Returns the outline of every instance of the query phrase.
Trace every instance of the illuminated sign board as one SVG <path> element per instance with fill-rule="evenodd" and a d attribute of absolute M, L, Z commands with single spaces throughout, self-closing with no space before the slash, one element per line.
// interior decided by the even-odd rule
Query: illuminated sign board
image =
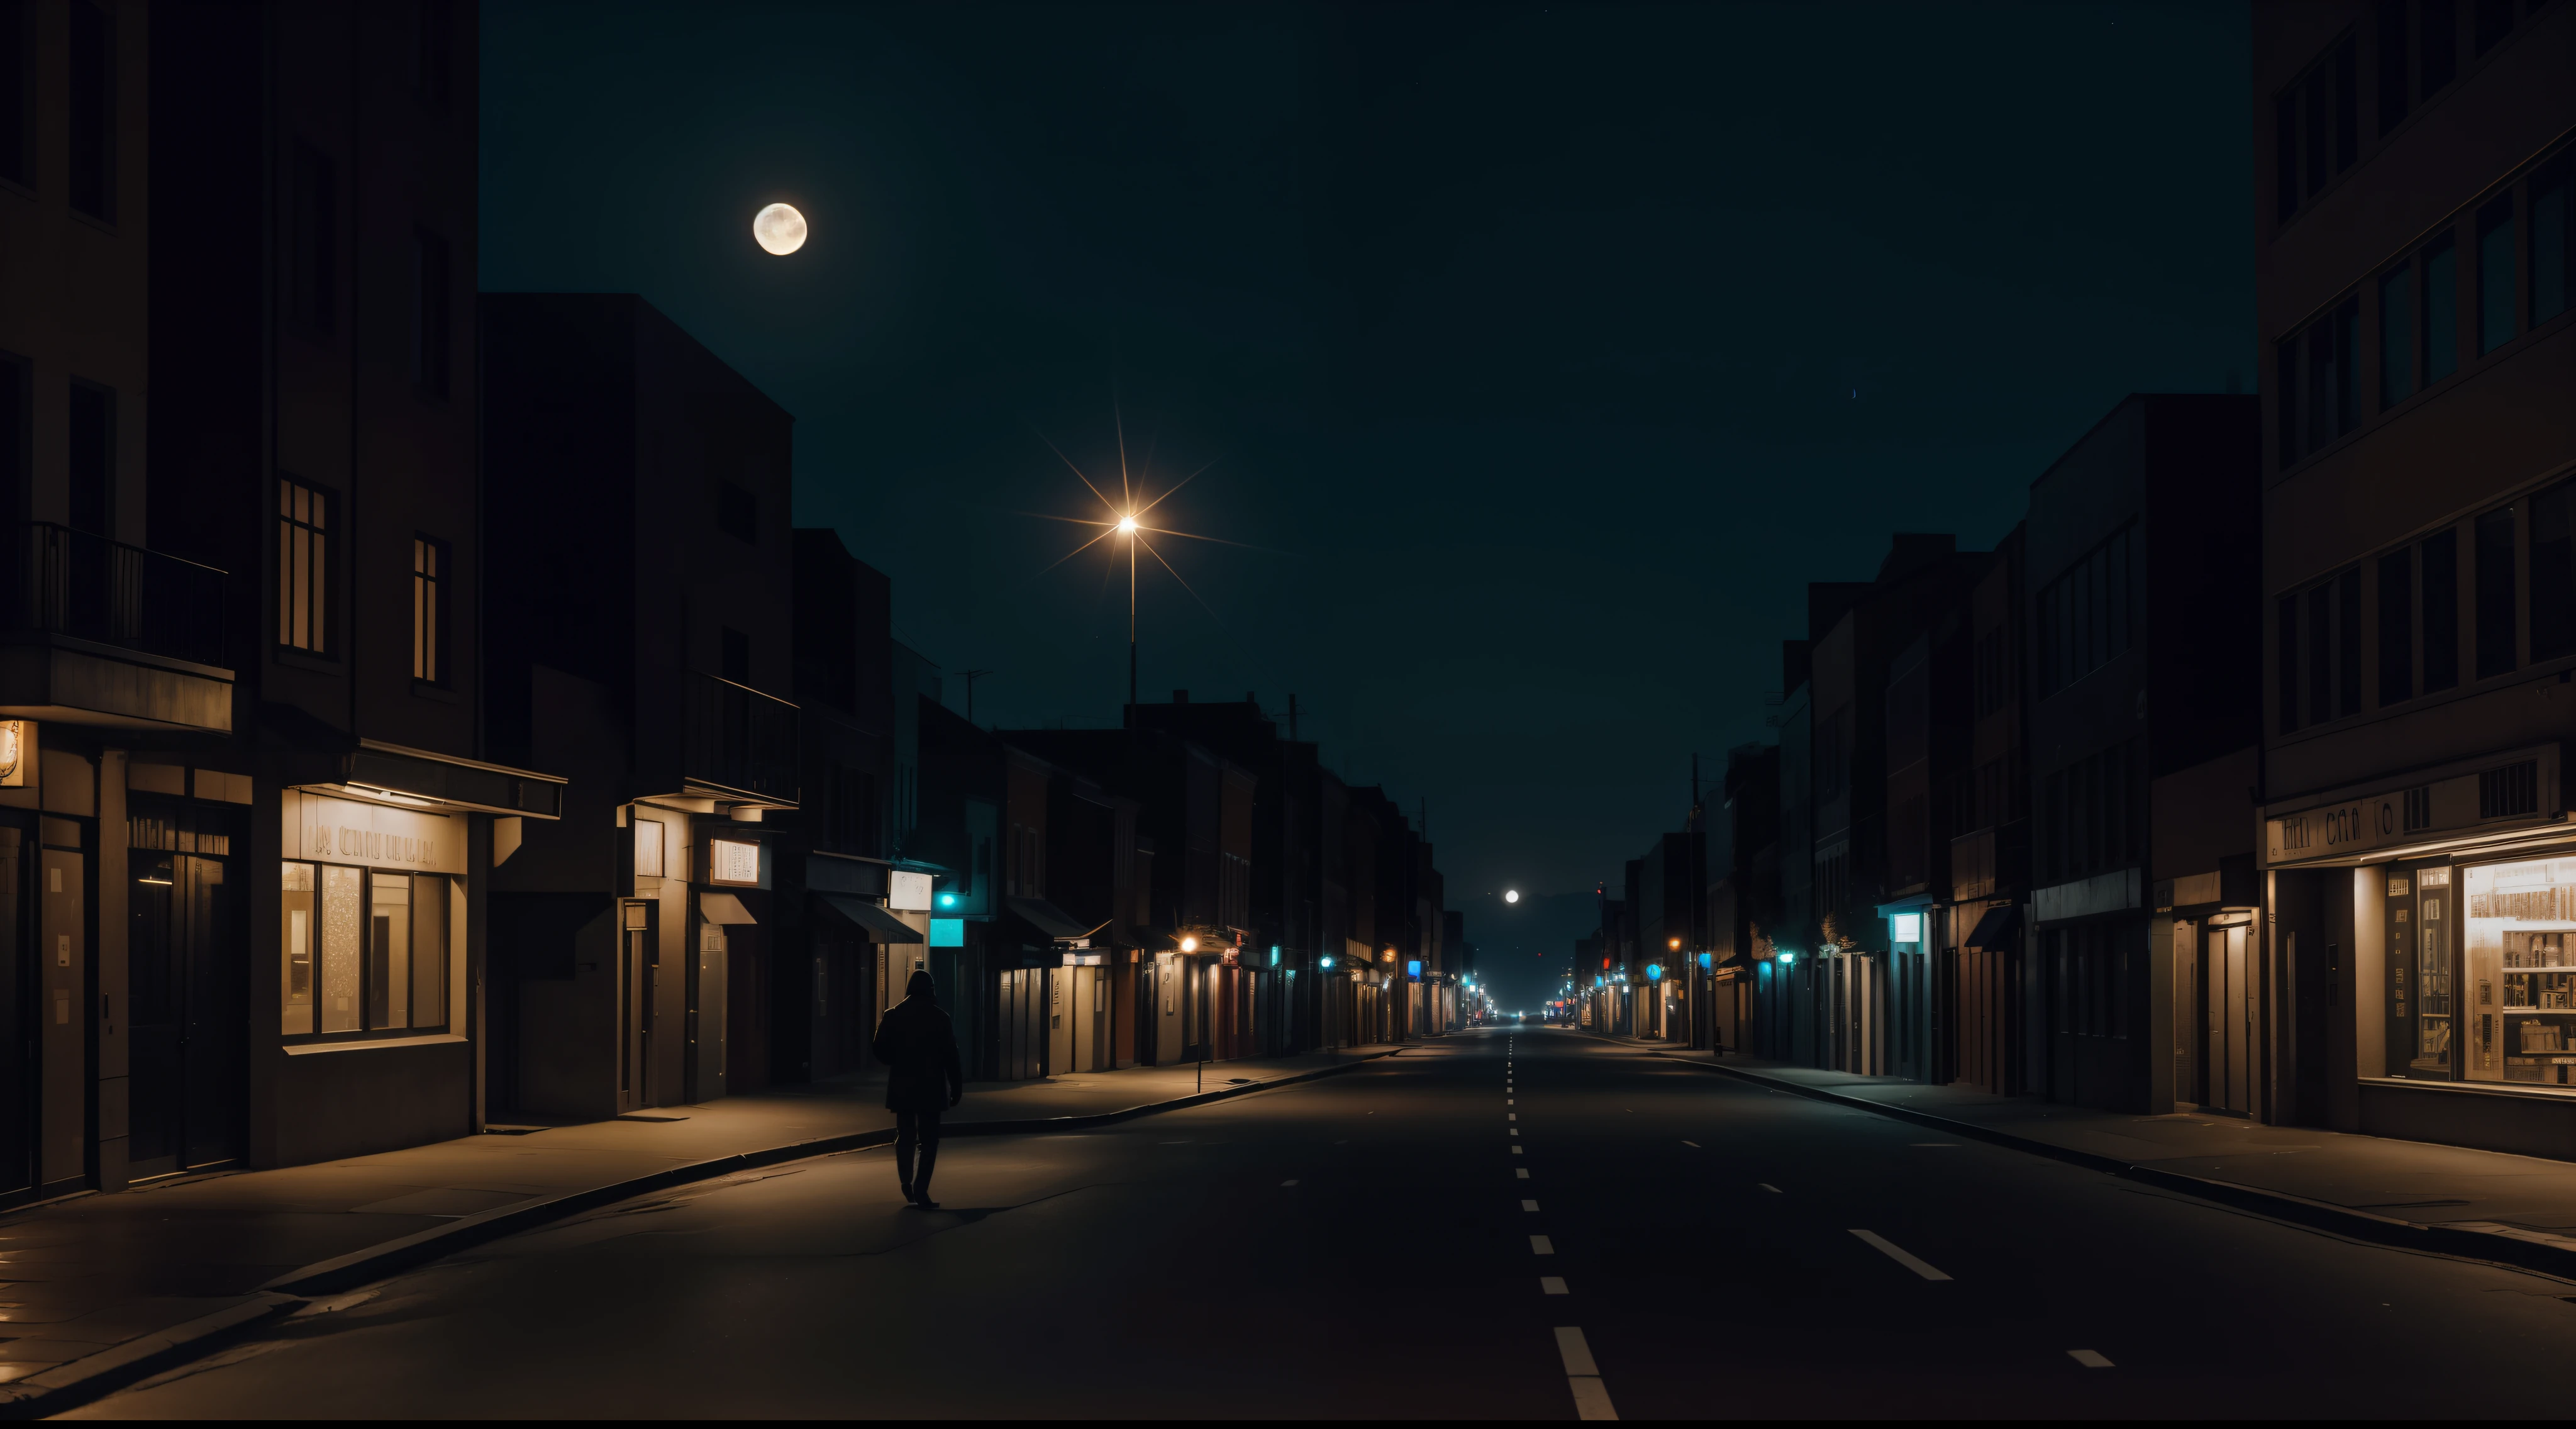
<path fill-rule="evenodd" d="M 708 883 L 716 885 L 757 887 L 760 883 L 760 843 L 711 837 L 708 841 Z"/>
<path fill-rule="evenodd" d="M 930 874 L 897 870 L 890 873 L 887 906 L 892 910 L 926 912 L 932 910 L 933 880 Z"/>
<path fill-rule="evenodd" d="M 928 947 L 963 947 L 965 943 L 964 932 L 965 922 L 963 918 L 934 917 L 929 920 L 928 935 Z"/>

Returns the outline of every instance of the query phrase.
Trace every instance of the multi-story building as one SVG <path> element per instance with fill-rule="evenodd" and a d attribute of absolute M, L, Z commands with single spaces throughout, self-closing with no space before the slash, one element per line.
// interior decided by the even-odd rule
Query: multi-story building
<path fill-rule="evenodd" d="M 492 1105 L 557 1116 L 603 1116 L 755 1089 L 773 1081 L 773 958 L 805 947 L 800 843 L 770 817 L 800 810 L 799 711 L 792 701 L 792 417 L 642 299 L 620 294 L 491 294 L 482 299 L 486 490 L 506 494 L 507 509 L 487 520 L 489 601 L 514 616 L 488 626 L 484 710 L 489 743 L 505 759 L 561 769 L 573 778 L 564 822 L 526 835 L 494 871 L 495 956 L 489 981 Z"/>
<path fill-rule="evenodd" d="M 2260 785 L 2265 923 L 2248 931 L 2248 1026 L 2224 1031 L 2245 1046 L 2244 1109 L 2266 1118 L 2560 1156 L 2576 1153 L 2575 842 L 2567 837 L 2566 743 L 2576 716 L 2576 319 L 2569 298 L 2576 89 L 2576 4 L 2504 0 L 2345 0 L 2254 10 L 2258 322 L 2268 353 L 2263 405 L 2264 744 Z"/>
<path fill-rule="evenodd" d="M 2024 1091 L 2027 1046 L 2023 910 L 2030 892 L 2024 598 L 2025 528 L 2018 524 L 2002 538 L 1969 596 L 1964 636 L 1945 645 L 1951 670 L 1943 685 L 1947 698 L 1966 700 L 1966 763 L 1948 799 L 1949 902 L 1932 912 L 1941 946 L 1950 950 L 1956 1009 L 1949 1029 L 1949 1076 L 1986 1091 L 2008 1095 Z"/>
<path fill-rule="evenodd" d="M 132 1007 L 133 1084 L 100 1100 L 99 1185 L 118 1182 L 108 1120 L 131 1115 L 125 1173 L 176 1170 L 237 1154 L 255 1165 L 303 1162 L 466 1134 L 482 1125 L 490 1040 L 480 974 L 491 865 L 561 812 L 562 778 L 495 761 L 482 735 L 486 490 L 478 470 L 476 14 L 469 6 L 400 10 L 289 4 L 157 7 L 150 15 L 150 209 L 160 231 L 188 236 L 151 251 L 151 407 L 141 515 L 151 547 L 229 572 L 217 610 L 228 658 L 143 679 L 213 681 L 212 662 L 237 668 L 226 735 L 101 779 L 95 805 L 102 955 L 117 923 L 141 932 L 120 973 L 100 963 L 101 1015 Z M 134 35 L 142 9 L 71 4 Z"/>
<path fill-rule="evenodd" d="M 2219 875 L 2230 858 L 2250 854 L 2250 823 L 2239 800 L 2255 775 L 2253 706 L 2246 696 L 2259 652 L 2242 611 L 2254 600 L 2256 403 L 2243 395 L 2155 395 L 2127 397 L 2032 484 L 2024 529 L 2030 782 L 2034 802 L 2028 1089 L 2064 1102 L 2162 1114 L 2180 1100 L 2242 1112 L 2229 1089 L 2242 1083 L 2238 1041 L 2256 992 L 2251 965 L 2234 958 L 2251 911 L 2222 899 Z"/>

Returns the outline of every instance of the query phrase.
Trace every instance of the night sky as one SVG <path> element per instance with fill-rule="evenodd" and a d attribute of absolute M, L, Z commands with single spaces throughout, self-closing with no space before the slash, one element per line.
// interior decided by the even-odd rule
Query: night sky
<path fill-rule="evenodd" d="M 1198 598 L 1150 567 L 1142 604 L 1144 692 L 1298 705 L 1331 766 L 1427 811 L 1451 893 L 1510 999 L 1592 922 L 1590 889 L 1684 815 L 1691 758 L 1764 737 L 1782 638 L 1801 634 L 1805 582 L 1870 576 L 1892 530 L 1945 530 L 1983 547 L 2017 518 L 2028 482 L 2127 391 L 2250 388 L 2253 369 L 2247 27 L 2241 5 L 1141 6 L 543 5 L 484 5 L 482 286 L 640 292 L 797 416 L 797 523 L 829 526 L 894 580 L 896 633 L 950 670 L 981 667 L 980 723 L 1115 725 L 1126 679 L 1124 578 L 1097 551 L 1040 574 L 1089 532 L 1026 513 L 1098 514 L 1047 442 L 1114 482 L 1121 412 L 1130 463 L 1156 491 L 1206 466 L 1154 519 L 1228 542 L 1160 541 Z M 806 212 L 812 241 L 784 260 L 752 244 L 751 214 L 778 199 Z M 1502 914 L 1504 886 L 1543 896 Z"/>

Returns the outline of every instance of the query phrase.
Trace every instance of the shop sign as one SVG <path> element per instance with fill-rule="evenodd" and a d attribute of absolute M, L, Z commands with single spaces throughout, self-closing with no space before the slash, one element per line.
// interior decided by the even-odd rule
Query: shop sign
<path fill-rule="evenodd" d="M 897 870 L 890 873 L 887 905 L 891 910 L 925 912 L 932 909 L 933 880 L 930 874 Z"/>
<path fill-rule="evenodd" d="M 760 887 L 761 846 L 759 842 L 711 837 L 707 841 L 707 884 L 726 886 Z"/>
<path fill-rule="evenodd" d="M 2492 767 L 2431 779 L 2419 785 L 2340 801 L 2265 819 L 2267 867 L 2340 859 L 2422 843 L 2480 828 L 2515 829 L 2556 814 L 2559 763 L 2555 748 L 2544 748 Z"/>
<path fill-rule="evenodd" d="M 462 821 L 450 816 L 291 791 L 283 797 L 283 832 L 292 857 L 405 871 L 460 875 L 465 874 Z"/>

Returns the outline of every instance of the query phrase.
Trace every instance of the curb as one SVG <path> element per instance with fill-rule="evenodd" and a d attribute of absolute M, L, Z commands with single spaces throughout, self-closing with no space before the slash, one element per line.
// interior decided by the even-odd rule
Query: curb
<path fill-rule="evenodd" d="M 891 1127 L 824 1137 L 727 1155 L 468 1217 L 287 1272 L 259 1287 L 260 1292 L 306 1297 L 340 1292 L 401 1270 L 552 1221 L 644 1194 L 776 1164 L 892 1144 L 896 1133 Z M 1049 1118 L 1020 1118 L 943 1124 L 942 1137 L 1036 1134 L 1096 1128 L 1340 1074 L 1401 1053 L 1401 1046 L 1327 1067 L 1109 1112 Z"/>
<path fill-rule="evenodd" d="M 646 1193 L 775 1164 L 891 1144 L 896 1133 L 887 1127 L 737 1153 L 473 1216 L 300 1268 L 271 1280 L 230 1307 L 112 1346 L 0 1388 L 0 1420 L 43 1418 L 86 1403 L 203 1353 L 221 1337 L 304 1304 L 308 1298 L 341 1291 L 520 1231 Z M 1102 1127 L 1348 1072 L 1408 1050 L 1399 1045 L 1327 1067 L 1104 1113 L 968 1122 L 942 1126 L 945 1136 L 1029 1134 Z"/>
<path fill-rule="evenodd" d="M 205 1351 L 215 1339 L 304 1303 L 293 1295 L 257 1292 L 228 1307 L 95 1352 L 0 1388 L 0 1419 L 40 1419 L 95 1399 Z"/>
<path fill-rule="evenodd" d="M 2576 1280 L 2576 1241 L 2542 1240 L 2534 1233 L 2473 1230 L 2406 1221 L 2294 1195 L 2141 1165 L 1942 1116 L 1829 1091 L 1743 1069 L 1650 1051 L 1652 1055 L 1763 1087 L 1862 1110 L 2122 1178 L 2274 1219 L 2375 1244 Z"/>

